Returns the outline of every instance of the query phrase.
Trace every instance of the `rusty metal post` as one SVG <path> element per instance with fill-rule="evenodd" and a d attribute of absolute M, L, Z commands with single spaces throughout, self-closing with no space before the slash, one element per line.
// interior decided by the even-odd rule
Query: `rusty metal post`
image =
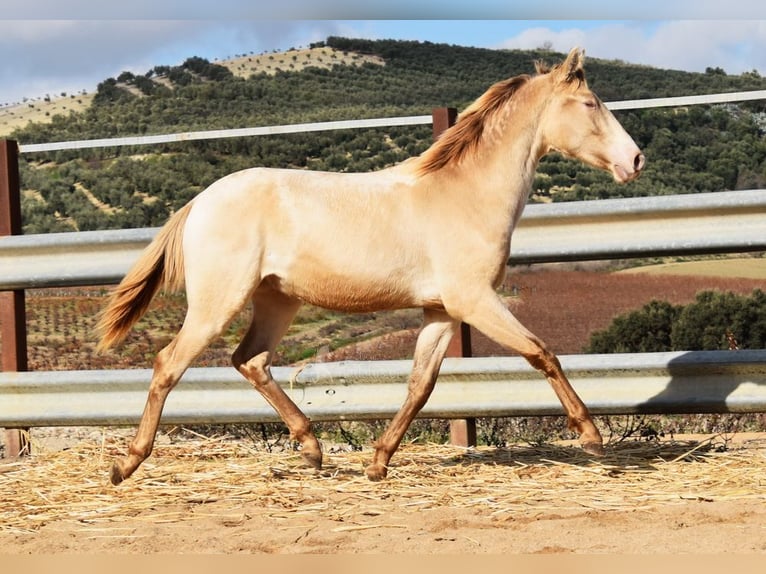
<path fill-rule="evenodd" d="M 0 359 L 0 367 L 2 371 L 28 371 L 25 302 L 25 295 L 23 290 L 0 292 L 0 340 L 2 344 L 2 353 Z M 10 140 L 0 140 L 0 236 L 21 234 L 21 208 L 17 142 Z M 7 429 L 5 433 L 5 455 L 10 458 L 29 452 L 26 429 Z"/>
<path fill-rule="evenodd" d="M 450 421 L 450 440 L 451 444 L 465 447 L 477 445 L 476 418 L 468 419 L 458 419 Z M 447 357 L 472 357 L 471 338 L 471 330 L 469 325 L 461 323 L 459 332 L 453 337 L 447 352 Z M 433 137 L 435 141 L 443 132 L 454 124 L 457 118 L 457 110 L 453 108 L 437 108 L 432 111 L 433 123 Z"/>
<path fill-rule="evenodd" d="M 432 132 L 434 141 L 440 137 L 440 135 L 455 123 L 457 119 L 457 108 L 443 107 L 441 108 L 434 108 L 432 111 L 433 124 Z"/>
<path fill-rule="evenodd" d="M 457 446 L 468 447 L 477 445 L 477 439 L 476 418 L 472 418 L 463 419 L 455 419 L 450 421 L 450 443 Z M 461 323 L 459 332 L 453 338 L 447 352 L 447 357 L 472 357 L 471 338 L 471 326 L 465 323 Z"/>

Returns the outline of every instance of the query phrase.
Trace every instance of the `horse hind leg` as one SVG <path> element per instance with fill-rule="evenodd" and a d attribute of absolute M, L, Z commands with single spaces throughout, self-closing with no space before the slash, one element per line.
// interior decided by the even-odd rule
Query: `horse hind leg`
<path fill-rule="evenodd" d="M 159 352 L 154 362 L 154 370 L 145 407 L 135 436 L 129 447 L 129 455 L 114 462 L 110 477 L 112 484 L 117 485 L 130 476 L 151 453 L 162 412 L 167 397 L 191 363 L 215 338 L 221 334 L 238 309 L 234 309 L 223 322 L 219 316 L 212 316 L 213 309 L 203 306 L 192 306 L 191 302 L 183 326 L 172 342 Z"/>
<path fill-rule="evenodd" d="M 232 364 L 253 386 L 275 410 L 288 428 L 292 439 L 301 443 L 301 456 L 313 468 L 320 469 L 322 464 L 322 455 L 321 446 L 312 431 L 310 421 L 272 377 L 270 367 L 276 347 L 283 336 L 301 305 L 300 301 L 273 290 L 263 289 L 256 291 L 253 297 L 253 317 L 250 327 L 232 356 Z"/>
<path fill-rule="evenodd" d="M 164 405 L 168 395 L 177 384 L 188 367 L 211 342 L 222 334 L 250 296 L 251 290 L 237 287 L 247 286 L 250 276 L 246 272 L 236 273 L 235 269 L 248 269 L 246 265 L 232 257 L 225 261 L 216 255 L 197 250 L 194 258 L 187 258 L 186 277 L 187 310 L 183 325 L 172 342 L 159 352 L 155 360 L 153 374 L 145 407 L 135 436 L 129 447 L 129 453 L 126 457 L 116 460 L 111 470 L 111 482 L 116 485 L 128 478 L 151 453 Z M 226 282 L 221 282 L 220 277 L 227 277 Z"/>

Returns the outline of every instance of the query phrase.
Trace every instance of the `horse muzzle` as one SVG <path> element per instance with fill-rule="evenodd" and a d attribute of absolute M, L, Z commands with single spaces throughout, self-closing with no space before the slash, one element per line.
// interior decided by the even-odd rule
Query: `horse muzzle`
<path fill-rule="evenodd" d="M 645 164 L 645 156 L 640 151 L 634 156 L 632 165 L 628 168 L 620 164 L 614 164 L 612 167 L 612 172 L 615 180 L 621 183 L 627 183 L 637 178 L 641 173 Z"/>

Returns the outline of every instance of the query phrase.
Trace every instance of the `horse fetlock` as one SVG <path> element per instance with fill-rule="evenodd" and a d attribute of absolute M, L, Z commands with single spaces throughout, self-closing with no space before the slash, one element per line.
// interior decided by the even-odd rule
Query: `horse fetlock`
<path fill-rule="evenodd" d="M 578 416 L 568 417 L 568 428 L 579 433 L 579 441 L 584 451 L 595 456 L 603 456 L 605 452 L 603 445 L 603 440 L 601 434 L 595 426 L 589 414 L 582 416 Z"/>
<path fill-rule="evenodd" d="M 129 478 L 140 465 L 151 453 L 153 446 L 153 441 L 145 447 L 136 446 L 135 441 L 129 445 L 128 449 L 129 455 L 123 458 L 115 460 L 110 471 L 110 480 L 113 485 L 118 485 L 126 479 Z"/>
<path fill-rule="evenodd" d="M 136 466 L 148 458 L 152 454 L 154 443 L 154 437 L 152 437 L 149 443 L 142 446 L 143 445 L 138 444 L 138 440 L 135 440 L 129 445 L 128 450 L 130 458 L 136 460 Z"/>

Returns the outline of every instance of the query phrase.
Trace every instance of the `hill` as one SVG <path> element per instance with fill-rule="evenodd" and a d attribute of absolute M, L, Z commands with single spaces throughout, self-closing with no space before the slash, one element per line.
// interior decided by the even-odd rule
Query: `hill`
<path fill-rule="evenodd" d="M 216 64 L 192 56 L 180 66 L 157 66 L 141 76 L 127 72 L 101 82 L 88 107 L 52 115 L 13 131 L 11 136 L 22 143 L 30 143 L 361 118 L 428 114 L 436 106 L 463 108 L 497 80 L 532 71 L 534 60 L 558 61 L 565 55 L 539 51 L 501 51 L 419 42 L 358 40 L 332 37 L 308 50 L 294 50 L 283 54 L 247 55 Z M 429 125 L 386 129 L 353 130 L 168 144 L 153 147 L 86 150 L 24 155 L 22 164 L 23 212 L 26 233 L 161 225 L 171 213 L 213 181 L 229 172 L 256 165 L 344 171 L 369 171 L 393 164 L 426 150 L 431 140 Z M 616 196 L 685 193 L 762 187 L 766 181 L 766 146 L 763 135 L 766 107 L 761 103 L 620 112 L 618 117 L 644 150 L 649 161 L 642 179 L 617 188 L 606 175 L 555 155 L 543 161 L 534 183 L 534 201 L 557 201 Z M 716 68 L 699 75 L 589 58 L 586 67 L 590 84 L 605 101 L 743 90 L 766 89 L 766 80 L 753 73 L 731 76 Z"/>
<path fill-rule="evenodd" d="M 88 108 L 93 99 L 93 94 L 82 93 L 76 95 L 63 93 L 57 96 L 47 96 L 35 99 L 26 99 L 19 103 L 0 107 L 0 137 L 4 138 L 12 135 L 18 130 L 26 127 L 31 123 L 49 123 L 54 116 L 82 112 Z"/>
<path fill-rule="evenodd" d="M 283 52 L 241 55 L 215 63 L 227 69 L 236 77 L 246 78 L 258 74 L 274 75 L 282 71 L 298 72 L 310 67 L 329 69 L 336 65 L 356 66 L 367 63 L 381 65 L 386 64 L 380 57 L 343 52 L 325 45 L 302 49 L 293 49 Z M 84 90 L 76 94 L 63 93 L 35 98 L 24 98 L 22 102 L 0 106 L 0 137 L 7 137 L 33 123 L 46 124 L 51 122 L 56 115 L 64 116 L 85 111 L 91 104 L 95 94 L 90 94 Z M 126 82 L 118 85 L 134 94 L 139 95 L 143 92 L 135 86 L 135 75 L 125 74 Z M 152 76 L 152 82 L 169 87 L 173 85 L 165 75 Z"/>

